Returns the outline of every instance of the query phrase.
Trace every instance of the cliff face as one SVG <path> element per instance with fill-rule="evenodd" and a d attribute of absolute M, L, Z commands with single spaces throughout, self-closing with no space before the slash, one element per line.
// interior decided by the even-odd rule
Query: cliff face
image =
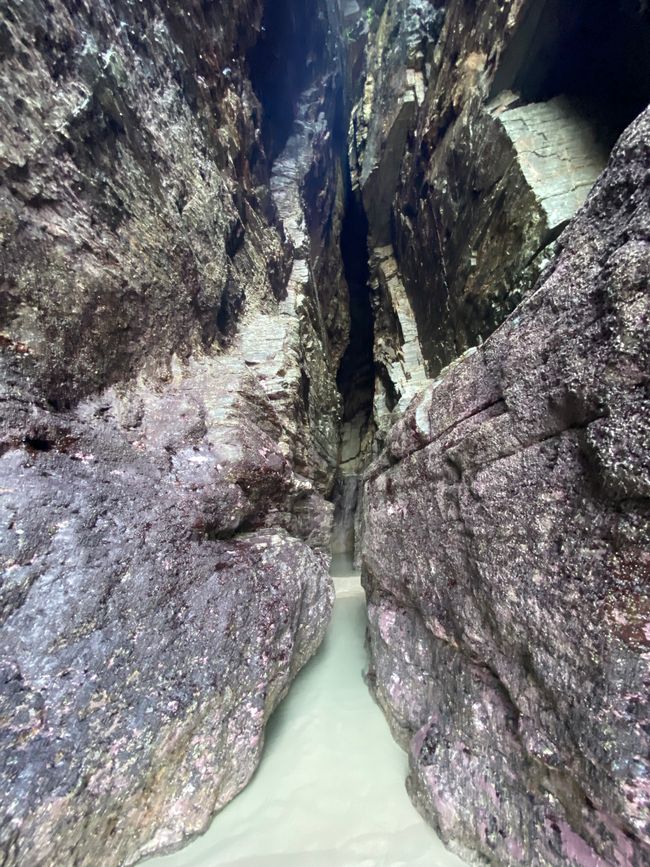
<path fill-rule="evenodd" d="M 1 218 L 2 511 L 1 692 L 0 850 L 4 864 L 126 864 L 196 833 L 247 782 L 259 758 L 265 721 L 322 638 L 333 602 L 328 568 L 332 485 L 337 459 L 340 405 L 335 378 L 348 333 L 348 295 L 337 243 L 344 201 L 341 150 L 333 141 L 341 73 L 334 51 L 339 23 L 324 2 L 304 25 L 256 2 L 32 2 L 6 4 L 0 31 L 2 75 Z M 265 54 L 276 55 L 283 42 L 303 42 L 301 72 L 271 106 L 261 81 Z M 319 296 L 316 282 L 328 274 L 327 290 Z"/>
<path fill-rule="evenodd" d="M 643 114 L 610 149 L 650 99 L 650 27 L 646 5 L 626 1 L 375 0 L 371 3 L 279 0 L 7 0 L 0 21 L 0 270 L 0 553 L 0 860 L 7 865 L 120 865 L 177 845 L 200 830 L 247 783 L 258 761 L 267 718 L 323 637 L 333 601 L 328 569 L 335 501 L 338 511 L 334 548 L 348 553 L 359 540 L 369 605 L 370 684 L 411 760 L 410 793 L 425 817 L 470 858 L 507 864 L 642 865 L 650 858 L 648 827 L 648 320 L 650 118 Z"/>
<path fill-rule="evenodd" d="M 373 412 L 384 451 L 366 473 L 362 506 L 362 564 L 369 605 L 370 685 L 410 758 L 409 791 L 424 816 L 471 861 L 509 864 L 644 865 L 650 856 L 648 818 L 648 489 L 648 367 L 647 344 L 649 243 L 647 113 L 626 131 L 587 204 L 579 210 L 607 159 L 613 141 L 650 98 L 648 14 L 621 3 L 593 10 L 527 3 L 427 4 L 389 0 L 377 8 L 368 39 L 366 88 L 353 113 L 350 137 L 353 175 L 368 215 L 375 328 L 376 387 Z M 601 26 L 616 61 L 607 87 L 603 81 Z"/>
<path fill-rule="evenodd" d="M 516 2 L 505 4 L 488 0 L 474 4 L 388 0 L 371 8 L 364 89 L 351 115 L 350 140 L 352 176 L 367 211 L 373 267 L 371 277 L 376 310 L 375 351 L 377 378 L 374 412 L 381 434 L 398 402 L 403 407 L 424 382 L 495 329 L 530 290 L 553 255 L 556 240 L 585 199 L 600 172 L 619 133 L 645 108 L 650 90 L 647 50 L 650 38 L 647 14 L 626 3 L 577 4 Z"/>
<path fill-rule="evenodd" d="M 648 403 L 647 286 L 650 246 L 647 173 L 650 114 L 645 115 L 624 135 L 585 209 L 561 239 L 561 250 L 538 288 L 485 344 L 435 380 L 390 432 L 386 453 L 367 473 L 363 558 L 369 602 L 371 682 L 398 739 L 409 747 L 411 796 L 444 838 L 502 863 L 645 864 L 649 854 L 647 783 L 648 719 L 648 440 L 650 409 Z"/>

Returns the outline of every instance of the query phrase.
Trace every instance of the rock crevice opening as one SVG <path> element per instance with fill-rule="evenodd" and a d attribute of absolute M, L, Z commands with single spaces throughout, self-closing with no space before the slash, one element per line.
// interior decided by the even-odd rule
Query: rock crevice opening
<path fill-rule="evenodd" d="M 646 3 L 425 0 L 230 0 L 141 0 L 5 0 L 0 25 L 0 228 L 0 749 L 0 859 L 6 867 L 121 866 L 182 844 L 245 786 L 259 761 L 267 719 L 324 636 L 333 605 L 330 552 L 360 555 L 368 601 L 369 682 L 410 760 L 409 790 L 418 808 L 449 844 L 499 864 L 644 867 L 650 858 L 648 818 L 648 441 L 649 118 L 650 80 L 650 25 Z"/>
<path fill-rule="evenodd" d="M 369 281 L 370 277 L 368 257 L 368 225 L 363 206 L 348 188 L 346 209 L 341 228 L 341 253 L 350 299 L 350 331 L 348 344 L 337 373 L 337 383 L 343 402 L 339 456 L 339 470 L 336 483 L 333 546 L 333 554 L 354 556 L 356 531 L 355 527 L 360 477 L 373 452 L 374 434 L 373 405 L 375 379 L 374 346 L 374 323 Z"/>

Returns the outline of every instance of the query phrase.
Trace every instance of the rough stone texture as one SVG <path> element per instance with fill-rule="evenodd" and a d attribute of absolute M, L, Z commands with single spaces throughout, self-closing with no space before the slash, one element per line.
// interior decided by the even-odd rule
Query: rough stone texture
<path fill-rule="evenodd" d="M 445 16 L 439 5 L 416 0 L 386 0 L 369 6 L 365 16 L 369 26 L 362 81 L 354 91 L 357 97 L 351 113 L 349 137 L 350 163 L 353 187 L 364 207 L 368 222 L 368 241 L 373 312 L 375 377 L 372 422 L 376 444 L 380 445 L 395 411 L 403 409 L 412 393 L 426 378 L 412 306 L 406 294 L 391 244 L 392 204 L 398 184 L 401 164 L 423 100 L 431 66 L 430 57 Z M 364 458 L 365 464 L 373 449 L 367 449 Z"/>
<path fill-rule="evenodd" d="M 423 354 L 435 374 L 461 352 L 489 335 L 529 290 L 549 258 L 546 250 L 578 209 L 605 164 L 607 153 L 597 143 L 590 125 L 564 98 L 520 106 L 507 91 L 488 108 L 469 103 L 428 163 L 416 215 L 402 213 L 399 218 L 400 260 L 404 262 L 404 280 L 409 288 L 420 327 Z M 406 248 L 412 242 L 419 245 L 426 234 L 431 245 L 415 267 Z"/>
<path fill-rule="evenodd" d="M 308 435 L 302 465 L 305 473 L 320 475 L 327 491 L 331 489 L 338 459 L 340 398 L 336 385 L 336 374 L 349 328 L 347 286 L 342 271 L 341 256 L 330 249 L 339 238 L 342 201 L 340 165 L 332 160 L 333 171 L 326 172 L 318 187 L 327 193 L 327 178 L 333 179 L 332 199 L 324 215 L 332 214 L 339 224 L 331 227 L 329 241 L 317 236 L 315 245 L 306 222 L 302 191 L 305 184 L 314 184 L 314 150 L 321 154 L 320 145 L 328 142 L 331 132 L 327 115 L 323 110 L 323 82 L 319 82 L 301 95 L 295 125 L 284 149 L 274 164 L 271 185 L 273 197 L 295 255 L 281 310 L 280 326 L 284 334 L 291 332 L 291 349 L 297 362 L 291 366 L 296 380 L 294 392 L 302 395 Z M 250 347 L 261 349 L 264 359 L 278 368 L 277 380 L 281 381 L 286 363 L 281 348 L 287 336 L 278 344 L 272 341 L 262 350 L 261 334 L 254 334 Z M 312 214 L 312 232 L 322 232 L 321 208 Z M 337 263 L 336 272 L 332 275 L 327 263 Z M 287 407 L 286 417 L 290 419 L 296 407 Z M 262 332 L 268 328 L 266 318 L 260 322 Z M 321 283 L 325 276 L 332 277 L 334 281 Z"/>
<path fill-rule="evenodd" d="M 415 317 L 428 372 L 434 376 L 463 352 L 491 334 L 532 287 L 552 257 L 557 236 L 582 203 L 604 165 L 614 140 L 650 99 L 650 24 L 647 10 L 625 3 L 536 3 L 531 0 L 421 3 L 408 0 L 386 0 L 368 41 L 363 92 L 353 112 L 350 136 L 352 172 L 368 215 L 371 248 L 394 247 L 392 254 Z M 399 344 L 399 331 L 388 331 L 384 342 Z M 608 63 L 603 62 L 602 45 L 610 46 Z"/>
<path fill-rule="evenodd" d="M 499 121 L 508 135 L 516 154 L 516 162 L 529 186 L 533 191 L 546 220 L 546 230 L 551 236 L 564 228 L 582 205 L 606 163 L 607 154 L 603 145 L 598 142 L 593 127 L 586 118 L 581 116 L 568 99 L 557 97 L 547 102 L 511 107 L 507 102 L 511 94 L 501 94 L 495 106 Z"/>
<path fill-rule="evenodd" d="M 401 416 L 413 398 L 428 382 L 427 372 L 419 341 L 417 326 L 411 305 L 405 291 L 396 262 L 392 254 L 392 246 L 375 248 L 371 262 L 375 329 L 375 338 L 373 350 L 377 375 L 374 398 L 373 414 L 377 429 L 376 436 L 378 443 L 382 443 L 393 418 Z"/>
<path fill-rule="evenodd" d="M 341 166 L 331 143 L 339 77 L 329 47 L 310 59 L 310 75 L 321 81 L 315 99 L 304 106 L 302 149 L 280 154 L 291 207 L 284 210 L 280 170 L 271 178 L 260 125 L 263 110 L 249 82 L 246 56 L 261 31 L 262 2 L 74 2 L 29 0 L 4 4 L 0 36 L 2 142 L 0 146 L 0 299 L 0 492 L 1 496 L 0 675 L 0 860 L 7 865 L 123 865 L 194 835 L 248 780 L 258 762 L 266 719 L 322 638 L 333 600 L 327 565 L 333 507 L 325 501 L 333 482 L 339 438 L 339 404 L 334 375 L 348 337 L 347 293 L 338 247 L 342 205 Z M 329 1 L 313 18 L 337 37 Z M 313 274 L 330 275 L 321 310 Z M 293 238 L 292 219 L 308 228 L 302 241 Z"/>
<path fill-rule="evenodd" d="M 427 80 L 425 67 L 426 55 L 441 29 L 444 13 L 427 0 L 389 0 L 384 3 L 371 32 L 366 50 L 367 59 L 362 94 L 353 110 L 350 127 L 350 160 L 354 181 L 361 191 L 365 208 L 369 218 L 371 243 L 374 247 L 390 243 L 391 204 L 398 184 L 400 166 L 407 144 L 407 137 L 414 125 L 418 106 L 422 104 Z"/>
<path fill-rule="evenodd" d="M 398 739 L 409 746 L 411 772 L 408 783 L 415 804 L 449 842 L 473 860 L 505 864 L 646 865 L 650 858 L 648 733 L 650 729 L 649 469 L 650 415 L 648 339 L 650 255 L 650 111 L 635 122 L 616 147 L 609 166 L 586 205 L 559 241 L 560 250 L 541 283 L 485 344 L 456 363 L 416 400 L 389 435 L 386 451 L 366 474 L 362 565 L 369 602 L 370 681 Z"/>
<path fill-rule="evenodd" d="M 204 829 L 213 815 L 246 784 L 260 757 L 265 721 L 325 632 L 333 595 L 326 576 L 326 558 L 301 540 L 318 525 L 310 511 L 321 511 L 322 532 L 312 543 L 327 543 L 330 517 L 321 500 L 310 502 L 310 485 L 296 478 L 275 444 L 272 409 L 252 382 L 215 387 L 215 371 L 206 371 L 157 397 L 147 389 L 126 402 L 108 394 L 80 408 L 81 419 L 34 410 L 8 431 L 20 438 L 29 427 L 34 445 L 7 448 L 2 458 L 2 629 L 0 633 L 2 728 L 2 856 L 6 865 L 126 865 Z M 230 396 L 234 401 L 221 429 L 208 418 L 222 413 Z"/>
<path fill-rule="evenodd" d="M 553 239 L 547 237 L 546 222 L 531 188 L 518 165 L 514 148 L 503 126 L 487 108 L 491 85 L 506 46 L 513 40 L 528 9 L 527 0 L 507 4 L 485 0 L 473 8 L 458 2 L 446 3 L 444 25 L 436 42 L 429 49 L 428 85 L 421 108 L 413 123 L 410 148 L 402 154 L 400 185 L 392 207 L 395 255 L 418 325 L 422 350 L 431 374 L 435 375 L 453 359 L 493 331 L 532 285 L 542 269 L 532 260 Z M 528 266 L 530 273 L 519 275 Z"/>
<path fill-rule="evenodd" d="M 256 212 L 252 180 L 248 160 L 257 150 L 255 126 L 256 100 L 239 66 L 231 65 L 230 54 L 240 28 L 254 38 L 259 3 L 240 3 L 226 16 L 219 3 L 207 6 L 145 3 L 82 4 L 71 12 L 65 4 L 10 3 L 4 15 L 2 130 L 3 327 L 9 327 L 11 338 L 32 347 L 40 393 L 60 406 L 131 374 L 142 365 L 167 365 L 173 352 L 186 357 L 192 350 L 208 348 L 228 335 L 251 281 L 272 299 L 272 276 L 278 292 L 283 285 L 284 255 L 278 236 Z"/>

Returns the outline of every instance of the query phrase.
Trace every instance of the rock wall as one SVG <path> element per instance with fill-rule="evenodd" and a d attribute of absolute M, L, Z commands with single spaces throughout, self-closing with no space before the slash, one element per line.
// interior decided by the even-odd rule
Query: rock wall
<path fill-rule="evenodd" d="M 398 740 L 409 749 L 409 789 L 415 804 L 445 839 L 474 863 L 644 866 L 650 858 L 648 733 L 650 729 L 649 464 L 650 420 L 648 340 L 650 253 L 650 112 L 645 113 L 627 130 L 584 208 L 558 241 L 558 252 L 536 288 L 485 343 L 458 360 L 417 397 L 388 436 L 386 451 L 366 473 L 364 506 L 363 569 L 369 604 L 370 682 Z"/>
<path fill-rule="evenodd" d="M 323 636 L 333 600 L 328 571 L 332 487 L 337 460 L 340 408 L 335 375 L 349 333 L 348 296 L 338 245 L 343 206 L 341 155 L 333 142 L 342 71 L 333 49 L 341 30 L 331 2 L 318 5 L 305 46 L 304 77 L 283 91 L 285 127 L 270 127 L 269 106 L 259 102 L 259 45 L 270 32 L 261 0 L 71 2 L 33 0 L 4 4 L 0 26 L 1 73 L 0 224 L 1 503 L 0 680 L 0 860 L 7 865 L 126 865 L 198 832 L 248 781 L 260 756 L 265 722 Z M 312 99 L 300 98 L 300 89 L 312 85 Z"/>
<path fill-rule="evenodd" d="M 376 313 L 375 348 L 377 375 L 375 410 L 380 442 L 400 399 L 403 407 L 425 380 L 492 333 L 533 286 L 553 255 L 555 242 L 584 200 L 603 167 L 616 137 L 642 111 L 650 97 L 650 25 L 646 10 L 625 2 L 565 5 L 556 0 L 476 3 L 389 0 L 371 5 L 363 91 L 353 111 L 350 129 L 350 160 L 353 178 L 368 215 Z M 392 290 L 386 294 L 383 262 L 389 262 Z M 419 351 L 412 352 L 412 323 L 417 327 Z"/>
<path fill-rule="evenodd" d="M 121 865 L 181 844 L 245 785 L 259 760 L 266 720 L 323 636 L 333 601 L 328 572 L 335 488 L 338 499 L 337 551 L 351 550 L 361 468 L 386 445 L 368 474 L 360 513 L 370 625 L 371 680 L 399 741 L 410 744 L 412 797 L 445 838 L 485 859 L 504 863 L 647 864 L 647 410 L 648 116 L 633 125 L 578 220 L 566 229 L 600 172 L 613 142 L 650 97 L 650 26 L 645 5 L 607 0 L 545 1 L 318 0 L 315 4 L 257 0 L 7 0 L 0 21 L 0 236 L 0 486 L 2 581 L 0 588 L 0 860 L 7 865 Z"/>
<path fill-rule="evenodd" d="M 365 44 L 365 67 L 361 80 L 353 91 L 356 100 L 351 112 L 349 132 L 349 158 L 353 190 L 364 208 L 368 223 L 369 273 L 374 325 L 373 350 L 375 373 L 372 413 L 376 447 L 381 444 L 394 412 L 396 418 L 427 379 L 427 369 L 422 355 L 414 311 L 405 289 L 393 244 L 393 204 L 401 169 L 425 94 L 430 68 L 428 53 L 438 38 L 444 19 L 444 11 L 439 5 L 419 0 L 386 0 L 369 5 L 361 14 Z"/>
<path fill-rule="evenodd" d="M 647 315 L 647 116 L 631 129 L 578 221 L 567 229 L 601 172 L 616 138 L 650 100 L 650 24 L 646 8 L 624 3 L 476 3 L 386 0 L 371 7 L 363 90 L 352 113 L 349 139 L 352 178 L 368 217 L 374 328 L 376 448 L 386 448 L 366 474 L 360 510 L 364 579 L 369 599 L 369 681 L 399 741 L 410 750 L 409 790 L 422 813 L 470 861 L 511 864 L 644 864 L 648 861 L 647 788 L 648 599 L 647 594 L 647 360 L 642 334 Z"/>

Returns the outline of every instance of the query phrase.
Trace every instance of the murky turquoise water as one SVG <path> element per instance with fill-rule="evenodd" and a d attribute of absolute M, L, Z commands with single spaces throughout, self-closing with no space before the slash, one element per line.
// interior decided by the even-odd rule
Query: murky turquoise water
<path fill-rule="evenodd" d="M 424 823 L 411 804 L 404 787 L 408 759 L 392 739 L 382 713 L 372 699 L 360 675 L 366 663 L 364 647 L 365 617 L 364 595 L 358 579 L 338 562 L 336 608 L 328 634 L 320 652 L 303 670 L 271 720 L 261 765 L 247 788 L 216 817 L 207 833 L 176 854 L 147 861 L 145 867 L 216 867 L 220 865 L 247 867 L 461 867 L 463 861 L 446 851 L 432 830 Z"/>

